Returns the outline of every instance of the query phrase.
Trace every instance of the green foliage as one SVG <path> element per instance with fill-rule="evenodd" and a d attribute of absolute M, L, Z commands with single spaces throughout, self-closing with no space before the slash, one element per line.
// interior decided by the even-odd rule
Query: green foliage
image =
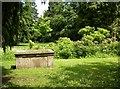
<path fill-rule="evenodd" d="M 2 60 L 9 61 L 15 61 L 15 57 L 14 52 L 7 49 L 7 52 L 6 53 L 2 53 Z"/>
<path fill-rule="evenodd" d="M 118 51 L 119 45 L 118 47 L 119 43 L 118 41 L 114 41 L 116 42 L 112 42 L 108 44 L 109 43 L 102 43 L 98 45 L 99 47 L 99 51 L 97 52 L 110 55 L 118 55 L 118 53 L 119 49 Z"/>
<path fill-rule="evenodd" d="M 66 20 L 63 15 L 54 15 L 54 17 L 50 19 L 51 21 L 50 25 L 52 29 L 56 30 L 54 31 L 58 31 L 62 30 L 62 27 L 63 29 L 66 23 Z"/>
<path fill-rule="evenodd" d="M 78 34 L 83 36 L 81 40 L 84 41 L 85 45 L 90 45 L 88 44 L 89 42 L 92 46 L 93 43 L 91 43 L 97 41 L 98 43 L 102 43 L 102 41 L 106 39 L 106 38 L 110 36 L 110 31 L 107 30 L 103 28 L 97 28 L 96 31 L 94 27 L 86 26 L 86 27 L 79 30 Z"/>
<path fill-rule="evenodd" d="M 31 49 L 35 44 L 36 43 L 32 42 L 32 40 L 29 40 L 29 48 Z"/>
<path fill-rule="evenodd" d="M 81 41 L 76 41 L 74 44 L 74 50 L 76 54 L 77 59 L 78 58 L 81 57 L 85 57 L 86 56 L 85 51 L 85 47 L 82 43 Z"/>
<path fill-rule="evenodd" d="M 110 42 L 110 43 L 106 41 L 102 43 L 100 43 L 98 44 L 97 42 L 93 43 L 93 42 L 89 40 L 90 41 L 74 41 L 74 42 L 69 39 L 70 38 L 65 37 L 61 37 L 57 42 L 56 40 L 56 43 L 51 42 L 49 43 L 42 43 L 38 44 L 37 42 L 36 46 L 32 47 L 32 49 L 50 49 L 54 50 L 55 55 L 54 53 L 55 58 L 62 58 L 66 59 L 70 58 L 74 58 L 89 57 L 94 57 L 105 58 L 109 56 L 112 56 L 119 55 L 119 43 L 118 41 L 114 42 Z"/>
<path fill-rule="evenodd" d="M 119 41 L 118 48 L 118 55 L 120 58 L 120 43 Z"/>
<path fill-rule="evenodd" d="M 95 44 L 97 43 L 91 44 L 89 43 L 91 42 L 85 41 L 76 41 L 74 44 L 74 50 L 76 54 L 76 56 L 77 58 L 82 57 L 94 57 L 92 56 L 99 57 L 103 57 L 103 58 L 108 56 L 109 55 L 114 55 L 112 56 L 117 55 L 118 55 L 119 51 L 118 48 L 119 50 L 119 45 L 118 47 L 119 43 L 118 41 L 109 43 L 103 43 L 97 44 L 99 43 Z"/>
<path fill-rule="evenodd" d="M 83 44 L 84 45 L 88 45 L 86 46 L 90 45 L 89 46 L 94 44 L 93 41 L 93 37 L 89 35 L 86 36 L 85 34 L 84 36 L 81 40 Z"/>
<path fill-rule="evenodd" d="M 76 39 L 76 37 L 78 34 L 76 33 L 76 29 L 75 25 L 77 22 L 78 17 L 77 13 L 75 13 L 74 9 L 69 5 L 68 5 L 67 1 L 66 3 L 62 2 L 56 3 L 58 2 L 50 2 L 49 4 L 49 8 L 45 13 L 45 17 L 49 17 L 51 21 L 50 26 L 53 30 L 52 33 L 52 39 L 53 41 L 58 39 L 60 37 L 64 37 L 62 36 L 67 37 L 68 37 L 72 39 Z M 74 33 L 76 34 L 73 34 Z"/>
<path fill-rule="evenodd" d="M 89 57 L 93 55 L 95 55 L 95 53 L 100 49 L 96 46 L 98 45 L 84 45 L 86 44 L 82 41 L 76 41 L 74 44 L 74 49 L 76 53 L 76 56 L 77 58 L 82 57 Z"/>
<path fill-rule="evenodd" d="M 2 22 L 3 20 L 2 25 L 3 29 L 2 34 L 2 38 L 4 39 L 3 44 L 4 52 L 7 46 L 10 46 L 10 48 L 15 45 L 19 42 L 21 41 L 22 42 L 28 42 L 28 41 L 30 38 L 30 32 L 32 24 L 36 21 L 37 15 L 37 10 L 35 9 L 36 5 L 36 4 L 33 5 L 32 3 L 34 2 L 24 2 L 26 3 L 20 2 L 5 2 L 3 3 L 2 4 L 2 8 L 3 6 L 2 11 L 3 11 L 2 14 L 2 20 L 3 18 Z M 34 22 L 33 20 L 34 18 Z"/>
<path fill-rule="evenodd" d="M 34 43 L 36 44 L 32 46 L 32 41 L 30 41 L 29 45 L 28 43 L 20 44 L 25 46 L 18 47 L 20 46 L 16 46 L 12 49 L 14 50 L 23 49 L 30 49 L 30 46 L 32 50 L 33 49 L 37 50 L 42 49 L 50 49 L 54 50 L 54 54 L 55 52 L 54 57 L 57 58 L 62 58 L 66 59 L 70 58 L 74 58 L 89 57 L 94 57 L 105 58 L 109 56 L 114 56 L 118 55 L 119 57 L 119 42 L 117 41 L 113 42 L 109 42 L 110 39 L 106 39 L 105 42 L 99 43 L 99 45 L 96 41 L 94 44 L 91 40 L 91 42 L 85 41 L 74 41 L 74 42 L 69 39 L 70 38 L 65 37 L 61 37 L 59 40 L 54 43 L 55 42 L 45 43 Z M 30 45 L 31 42 L 31 46 Z M 93 44 L 90 44 L 91 43 Z"/>
<path fill-rule="evenodd" d="M 109 46 L 109 49 L 113 55 L 114 54 L 119 55 L 119 42 L 118 41 L 114 41 L 116 42 L 112 42 Z"/>
<path fill-rule="evenodd" d="M 3 2 L 2 5 L 2 12 L 3 10 L 2 15 L 2 37 L 3 43 L 2 47 L 3 47 L 5 53 L 5 51 L 7 46 L 10 46 L 11 47 L 17 43 L 18 39 L 19 28 L 20 22 L 19 24 L 20 16 L 20 12 L 21 12 L 20 8 L 22 4 L 21 2 L 13 2 L 15 3 L 11 2 Z"/>
<path fill-rule="evenodd" d="M 111 36 L 110 35 L 110 31 L 106 29 L 102 28 L 97 27 L 99 28 L 97 28 L 98 32 L 99 32 L 107 37 Z"/>
<path fill-rule="evenodd" d="M 83 34 L 90 35 L 91 31 L 93 33 L 95 30 L 95 28 L 89 26 L 85 26 L 85 28 L 81 28 L 78 33 L 80 35 L 85 35 Z"/>
<path fill-rule="evenodd" d="M 38 45 L 36 47 L 35 45 L 33 49 L 37 50 L 41 47 Z"/>
<path fill-rule="evenodd" d="M 49 37 L 50 38 L 51 37 L 51 33 L 52 29 L 50 27 L 50 20 L 45 21 L 43 20 L 38 20 L 36 24 L 34 24 L 33 30 L 33 34 L 34 34 L 31 38 L 32 40 L 40 42 L 40 41 L 45 42 L 46 41 L 50 41 Z"/>
<path fill-rule="evenodd" d="M 94 56 L 93 54 L 92 57 L 102 58 L 106 58 L 111 56 L 111 55 L 104 53 L 100 52 L 96 52 Z M 113 56 L 113 55 L 112 54 L 112 56 Z"/>
<path fill-rule="evenodd" d="M 73 42 L 69 39 L 71 38 L 64 37 L 63 37 L 59 38 L 59 40 L 57 42 L 56 47 L 54 51 L 55 51 L 55 57 L 58 58 L 65 58 L 63 59 L 73 58 L 75 54 L 73 46 Z"/>
<path fill-rule="evenodd" d="M 40 49 L 50 49 L 54 50 L 54 54 L 55 52 L 54 57 L 57 58 L 62 58 L 66 59 L 70 58 L 74 58 L 89 57 L 94 57 L 105 58 L 109 56 L 114 56 L 118 55 L 119 57 L 119 43 L 118 41 L 109 43 L 105 43 L 97 44 L 95 43 L 91 45 L 92 44 L 86 45 L 85 45 L 84 41 L 74 41 L 74 42 L 70 40 L 70 39 L 66 37 L 64 37 L 60 38 L 57 42 L 56 40 L 56 43 L 51 42 L 49 43 L 37 43 L 34 45 L 33 46 L 34 42 L 30 41 L 28 42 L 31 42 L 28 44 L 29 43 L 19 44 L 21 45 L 25 45 L 23 46 L 16 46 L 12 49 L 15 51 L 16 50 L 26 49 L 30 49 L 30 47 L 32 48 L 31 49 L 39 50 Z M 31 43 L 31 47 L 30 44 L 30 43 Z"/>
<path fill-rule="evenodd" d="M 33 33 L 31 32 L 33 29 L 32 30 L 34 23 L 35 25 L 38 18 L 37 15 L 38 15 L 37 11 L 35 7 L 36 7 L 36 4 L 33 2 L 25 2 L 22 7 L 22 13 L 20 21 L 20 24 L 21 28 L 20 26 L 19 38 L 20 42 L 29 42 L 30 38 L 31 40 L 31 35 L 33 35 Z"/>
<path fill-rule="evenodd" d="M 119 7 L 120 7 L 120 3 L 114 2 L 110 3 L 106 2 L 91 2 L 87 3 L 81 2 L 51 2 L 50 1 L 48 10 L 44 13 L 44 17 L 37 17 L 38 14 L 36 8 L 35 10 L 36 4 L 33 2 L 24 2 L 9 3 L 5 2 L 1 5 L 3 5 L 3 14 L 2 12 L 3 23 L 2 21 L 3 32 L 2 36 L 4 40 L 3 43 L 3 47 L 5 50 L 5 46 L 10 46 L 10 47 L 18 43 L 19 41 L 24 42 L 28 42 L 30 39 L 35 42 L 46 42 L 55 41 L 60 37 L 67 37 L 74 41 L 78 40 L 83 41 L 85 46 L 90 45 L 88 46 L 94 45 L 94 43 L 100 44 L 106 40 L 108 39 L 106 38 L 113 37 L 112 41 L 118 41 L 120 40 L 119 29 L 119 23 L 120 21 L 119 16 L 120 12 Z"/>
<path fill-rule="evenodd" d="M 63 37 L 68 37 L 72 40 L 79 40 L 80 37 L 81 39 L 81 34 L 89 34 L 90 30 L 90 27 L 93 32 L 93 29 L 96 30 L 96 28 L 101 27 L 106 29 L 114 33 L 113 29 L 119 27 L 117 26 L 119 21 L 114 19 L 119 18 L 119 14 L 120 12 L 119 10 L 120 4 L 116 2 L 112 3 L 113 2 L 91 2 L 87 3 L 81 2 L 59 2 L 61 3 L 55 2 L 51 2 L 50 1 L 48 10 L 45 12 L 44 17 L 49 17 L 51 21 L 51 25 L 50 26 L 53 30 L 52 35 L 53 33 L 52 40 L 55 40 L 59 38 L 60 37 L 65 36 Z M 101 35 L 100 37 L 97 35 L 95 36 L 100 39 L 97 39 L 101 41 L 102 38 L 100 38 L 102 35 L 101 34 L 106 34 L 100 32 L 99 36 L 100 35 Z M 83 27 L 87 26 L 86 29 L 85 29 L 80 32 L 79 29 L 83 28 Z M 111 28 L 110 26 L 113 22 L 117 24 L 114 24 Z M 79 31 L 80 35 L 77 34 Z M 118 33 L 118 31 L 116 31 L 116 34 Z M 116 35 L 118 38 L 119 35 Z M 94 28 L 92 27 L 95 27 L 95 29 Z"/>

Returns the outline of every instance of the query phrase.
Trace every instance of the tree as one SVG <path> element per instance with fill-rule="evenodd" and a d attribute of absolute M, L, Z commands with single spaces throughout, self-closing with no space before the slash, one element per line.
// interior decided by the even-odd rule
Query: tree
<path fill-rule="evenodd" d="M 30 37 L 29 31 L 30 31 L 32 24 L 36 22 L 36 19 L 35 19 L 37 15 L 37 13 L 35 12 L 37 12 L 34 7 L 35 7 L 35 4 L 34 4 L 30 2 L 24 2 L 26 3 L 18 2 L 3 2 L 2 5 L 2 12 L 3 10 L 2 15 L 2 40 L 3 38 L 2 46 L 5 53 L 6 49 L 6 46 L 10 46 L 10 50 L 12 47 L 13 46 L 15 45 L 19 42 L 17 41 L 21 41 L 21 39 L 23 40 L 25 38 L 29 39 Z M 23 38 L 23 39 L 22 38 L 22 36 Z"/>
<path fill-rule="evenodd" d="M 111 34 L 114 41 L 118 40 L 119 42 L 120 40 L 120 11 L 119 7 L 120 9 L 120 4 L 118 2 L 117 4 L 117 9 L 115 13 L 116 13 L 116 18 L 110 26 L 109 26 L 111 30 Z"/>
<path fill-rule="evenodd" d="M 55 2 L 50 2 L 48 11 L 45 12 L 44 17 L 49 17 L 51 21 L 50 26 L 53 30 L 52 32 L 54 37 L 57 39 L 62 36 L 66 36 L 72 39 L 73 40 L 77 40 L 81 38 L 80 35 L 77 34 L 79 30 L 80 29 L 86 27 L 84 26 L 88 26 L 95 27 L 96 31 L 98 26 L 99 27 L 104 28 L 112 32 L 112 30 L 109 26 L 114 22 L 116 18 L 119 18 L 119 13 L 116 13 L 120 10 L 118 9 L 120 4 L 117 2 L 85 2 L 59 2 L 61 3 Z M 60 23 L 61 20 L 64 23 Z"/>
<path fill-rule="evenodd" d="M 73 29 L 76 29 L 75 26 L 77 20 L 76 20 L 78 16 L 77 15 L 74 11 L 72 7 L 71 7 L 67 1 L 66 3 L 60 2 L 61 3 L 55 2 L 54 3 L 52 2 L 49 3 L 49 7 L 48 11 L 45 12 L 44 17 L 50 17 L 51 23 L 50 22 L 50 27 L 53 29 L 52 34 L 52 38 L 53 40 L 57 40 L 60 36 L 62 37 L 66 36 L 74 39 L 75 35 L 74 34 L 72 34 L 75 30 Z M 78 35 L 77 33 L 76 35 Z M 74 37 L 72 36 L 74 35 Z"/>
<path fill-rule="evenodd" d="M 36 8 L 35 10 L 36 4 L 33 2 L 25 2 L 22 7 L 24 7 L 22 9 L 22 13 L 20 21 L 21 23 L 21 30 L 19 34 L 19 41 L 22 42 L 28 42 L 31 38 L 32 32 L 31 34 L 32 30 L 31 32 L 33 24 L 35 24 L 37 22 L 38 18 L 37 14 L 38 15 Z"/>
<path fill-rule="evenodd" d="M 42 42 L 50 41 L 51 35 L 52 28 L 51 30 L 50 25 L 50 20 L 47 20 L 47 22 L 44 18 L 44 20 L 39 19 L 35 25 L 34 23 L 33 30 L 33 34 L 31 39 L 35 41 Z"/>
<path fill-rule="evenodd" d="M 2 12 L 3 10 L 2 15 L 2 40 L 3 38 L 2 46 L 5 53 L 6 51 L 6 46 L 10 46 L 10 50 L 11 48 L 16 42 L 18 37 L 19 26 L 20 22 L 19 24 L 20 17 L 21 7 L 22 3 L 20 2 L 13 2 L 15 3 L 9 2 L 2 2 Z"/>

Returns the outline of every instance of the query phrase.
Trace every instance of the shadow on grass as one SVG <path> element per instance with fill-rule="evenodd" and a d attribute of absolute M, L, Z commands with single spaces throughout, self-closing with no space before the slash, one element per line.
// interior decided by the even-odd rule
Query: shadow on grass
<path fill-rule="evenodd" d="M 73 86 L 80 87 L 114 87 L 118 88 L 120 87 L 119 84 L 120 84 L 119 79 L 120 77 L 119 76 L 120 74 L 118 70 L 118 65 L 115 63 L 110 62 L 106 63 L 101 63 L 93 62 L 95 63 L 86 64 L 82 64 L 78 65 L 80 64 L 70 67 L 64 67 L 66 66 L 61 67 L 61 72 L 60 72 L 56 74 L 52 74 L 52 76 L 49 76 L 49 77 L 51 84 L 59 86 L 59 85 L 62 86 L 73 87 L 71 86 L 75 87 Z"/>
<path fill-rule="evenodd" d="M 110 62 L 104 63 L 92 62 L 94 63 L 90 63 L 78 64 L 74 66 L 69 67 L 63 66 L 59 68 L 62 70 L 56 73 L 52 73 L 52 74 L 48 76 L 48 78 L 50 81 L 51 85 L 54 85 L 50 87 L 40 87 L 36 86 L 36 87 L 24 86 L 26 85 L 22 86 L 16 85 L 16 84 L 10 81 L 15 76 L 11 77 L 12 69 L 7 69 L 4 67 L 2 67 L 3 71 L 3 84 L 8 87 L 5 88 L 4 86 L 2 89 L 54 89 L 66 89 L 78 87 L 78 88 L 80 87 L 82 89 L 86 89 L 86 87 L 93 87 L 88 89 L 97 89 L 94 87 L 102 87 L 101 89 L 104 87 L 110 87 L 109 89 L 114 89 L 112 88 L 111 87 L 117 87 L 116 89 L 120 87 L 119 84 L 120 84 L 119 77 L 120 73 L 118 71 L 118 65 L 116 63 Z M 105 89 L 107 88 L 104 88 Z"/>
<path fill-rule="evenodd" d="M 10 76 L 11 72 L 12 74 L 12 69 L 6 69 L 3 65 L 2 67 L 2 83 L 3 87 L 0 89 L 34 89 L 29 87 L 30 86 L 20 86 L 15 84 L 10 81 L 10 80 L 14 78 L 14 76 Z"/>
<path fill-rule="evenodd" d="M 4 66 L 2 66 L 2 84 L 3 86 L 7 86 L 7 87 L 2 87 L 2 89 L 9 89 L 9 87 L 11 87 L 11 86 L 17 86 L 14 84 L 13 83 L 9 82 L 13 77 L 9 76 L 9 74 L 11 74 L 12 72 L 11 69 L 6 69 Z M 8 86 L 10 86 L 8 87 Z"/>
<path fill-rule="evenodd" d="M 2 66 L 2 83 L 5 83 L 9 81 L 12 77 L 5 76 L 8 75 L 11 73 L 10 69 L 6 69 L 6 68 Z"/>
<path fill-rule="evenodd" d="M 11 73 L 12 75 L 12 70 L 15 68 L 11 69 L 6 69 L 3 65 L 2 68 L 2 83 L 3 87 L 1 88 L 0 89 L 53 89 L 49 87 L 41 87 L 37 86 L 35 87 L 31 87 L 27 85 L 21 86 L 14 83 L 9 80 L 11 80 L 15 77 L 10 75 Z M 13 65 L 12 67 L 14 67 Z"/>
<path fill-rule="evenodd" d="M 16 46 L 28 46 L 28 44 L 15 44 L 17 45 L 13 45 Z"/>

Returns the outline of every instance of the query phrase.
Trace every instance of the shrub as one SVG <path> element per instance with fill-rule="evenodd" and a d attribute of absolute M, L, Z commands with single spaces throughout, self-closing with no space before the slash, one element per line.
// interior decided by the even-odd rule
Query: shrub
<path fill-rule="evenodd" d="M 97 46 L 86 46 L 86 50 L 85 54 L 86 52 L 86 57 L 92 57 L 90 56 L 97 54 L 95 53 L 99 51 L 99 50 Z"/>
<path fill-rule="evenodd" d="M 86 41 L 84 42 L 88 41 L 90 44 L 90 41 L 98 41 L 96 42 L 102 43 L 102 41 L 110 36 L 110 31 L 108 31 L 108 30 L 103 28 L 99 28 L 99 26 L 96 30 L 94 27 L 86 26 L 86 27 L 79 30 L 78 34 L 82 36 L 82 40 Z M 93 42 L 91 42 L 91 43 L 92 43 Z"/>
<path fill-rule="evenodd" d="M 32 42 L 32 40 L 29 40 L 29 48 L 31 49 L 34 45 L 36 43 Z"/>
<path fill-rule="evenodd" d="M 96 51 L 95 55 L 91 56 L 93 57 L 102 58 L 107 58 L 109 55 L 105 53 L 97 52 Z"/>
<path fill-rule="evenodd" d="M 83 45 L 83 41 L 76 41 L 74 44 L 74 50 L 76 54 L 77 59 L 78 58 L 81 57 L 85 57 L 86 56 L 85 51 L 85 46 Z"/>
<path fill-rule="evenodd" d="M 81 41 L 83 41 L 82 44 L 86 46 L 90 45 L 88 46 L 90 46 L 94 44 L 93 42 L 93 38 L 91 36 L 87 35 L 87 36 L 82 37 Z"/>
<path fill-rule="evenodd" d="M 95 31 L 95 28 L 94 27 L 86 26 L 84 27 L 86 28 L 81 28 L 78 32 L 79 35 L 82 35 L 86 34 L 87 35 L 91 35 L 89 34 Z"/>
<path fill-rule="evenodd" d="M 63 38 L 61 38 L 58 40 L 54 50 L 55 52 L 55 57 L 60 58 L 66 58 L 64 59 L 70 58 L 77 57 L 75 58 L 86 57 L 99 57 L 104 58 L 111 55 L 114 56 L 119 54 L 119 52 L 118 47 L 119 49 L 118 43 L 119 43 L 118 41 L 114 42 L 109 42 L 109 41 L 98 44 L 94 43 L 88 39 L 87 41 L 83 40 L 82 41 L 78 41 L 74 42 L 69 39 L 70 38 L 65 37 Z M 91 37 L 90 39 L 92 39 Z"/>
<path fill-rule="evenodd" d="M 111 42 L 113 43 L 109 44 L 109 48 L 111 53 L 114 54 L 118 55 L 119 50 L 118 52 L 119 46 L 119 42 L 118 41 L 114 41 L 116 42 Z"/>
<path fill-rule="evenodd" d="M 110 55 L 118 55 L 118 51 L 119 45 L 118 47 L 119 42 L 117 41 L 113 42 L 109 42 L 111 43 L 107 42 L 104 42 L 100 44 L 99 45 L 99 52 L 102 53 Z"/>
<path fill-rule="evenodd" d="M 118 55 L 120 58 L 120 41 L 118 44 Z"/>
<path fill-rule="evenodd" d="M 106 44 L 103 43 L 99 44 L 99 52 L 104 53 L 108 53 L 106 54 L 110 53 L 109 46 L 109 44 Z"/>
<path fill-rule="evenodd" d="M 55 53 L 55 57 L 58 58 L 62 58 L 66 59 L 69 58 L 73 58 L 75 55 L 73 42 L 69 39 L 71 38 L 64 37 L 60 37 L 58 41 L 57 42 L 55 50 L 54 48 Z"/>
<path fill-rule="evenodd" d="M 50 46 L 47 48 L 54 50 L 56 45 L 56 44 L 52 42 L 51 43 L 50 42 L 48 46 Z"/>
<path fill-rule="evenodd" d="M 90 46 L 84 45 L 84 42 L 80 41 L 78 41 L 74 43 L 74 49 L 76 53 L 76 56 L 77 58 L 82 57 L 89 57 L 93 55 L 95 55 L 95 54 L 99 49 L 97 45 L 88 45 Z"/>
<path fill-rule="evenodd" d="M 101 32 L 96 31 L 95 32 L 90 34 L 94 39 L 94 41 L 98 41 L 99 43 L 103 42 L 101 41 L 105 39 L 105 35 L 100 33 Z"/>

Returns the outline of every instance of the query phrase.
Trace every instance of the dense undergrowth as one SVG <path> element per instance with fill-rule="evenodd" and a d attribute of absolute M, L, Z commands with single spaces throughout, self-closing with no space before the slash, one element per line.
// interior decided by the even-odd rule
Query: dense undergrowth
<path fill-rule="evenodd" d="M 119 43 L 118 41 L 112 42 L 108 44 L 109 43 L 104 43 L 89 45 L 84 45 L 84 42 L 82 41 L 75 41 L 75 42 L 70 40 L 70 39 L 66 37 L 62 37 L 64 38 L 61 38 L 57 41 L 54 43 L 53 42 L 47 43 L 36 43 L 31 47 L 29 47 L 30 45 L 26 43 L 22 43 L 21 46 L 17 45 L 19 46 L 14 46 L 12 50 L 12 53 L 9 49 L 9 46 L 7 49 L 6 55 L 5 57 L 10 54 L 10 55 L 14 55 L 15 50 L 27 50 L 25 49 L 29 50 L 27 49 L 31 50 L 46 49 L 51 49 L 53 50 L 55 54 L 54 55 L 55 58 L 62 59 L 74 58 L 89 57 L 93 57 L 104 58 L 112 56 L 118 56 L 119 54 Z"/>

